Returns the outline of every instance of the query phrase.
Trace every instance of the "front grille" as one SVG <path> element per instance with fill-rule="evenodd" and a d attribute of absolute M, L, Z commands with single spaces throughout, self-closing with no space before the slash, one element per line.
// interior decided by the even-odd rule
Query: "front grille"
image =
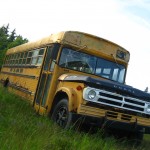
<path fill-rule="evenodd" d="M 102 96 L 115 99 L 116 100 L 122 100 L 122 97 L 117 95 L 113 95 L 106 93 L 100 92 L 99 94 Z"/>
<path fill-rule="evenodd" d="M 131 103 L 132 103 L 143 106 L 145 105 L 145 103 L 137 101 L 133 101 L 132 99 L 125 98 L 125 101 Z"/>
<path fill-rule="evenodd" d="M 133 106 L 129 104 L 124 104 L 123 107 L 125 108 L 132 109 L 140 111 L 144 111 L 144 108 L 141 108 L 137 106 Z"/>
<path fill-rule="evenodd" d="M 147 102 L 136 98 L 130 97 L 115 93 L 108 91 L 97 89 L 88 87 L 84 89 L 83 98 L 88 101 L 95 103 L 98 103 L 103 105 L 104 106 L 109 106 L 114 108 L 118 108 L 123 110 L 127 110 L 138 113 L 149 114 L 145 111 L 146 105 L 147 107 Z M 91 90 L 94 90 L 96 93 L 96 97 L 94 99 L 90 99 L 88 96 L 88 92 Z"/>
<path fill-rule="evenodd" d="M 98 101 L 101 102 L 110 104 L 118 106 L 121 106 L 121 103 L 116 101 L 111 101 L 108 99 L 103 98 L 99 98 Z"/>
<path fill-rule="evenodd" d="M 117 107 L 126 109 L 135 111 L 140 112 L 144 112 L 145 102 L 138 99 L 129 97 L 125 97 L 125 96 L 110 92 L 106 91 L 100 90 L 98 98 L 98 102 L 104 104 L 108 105 L 117 106 Z"/>

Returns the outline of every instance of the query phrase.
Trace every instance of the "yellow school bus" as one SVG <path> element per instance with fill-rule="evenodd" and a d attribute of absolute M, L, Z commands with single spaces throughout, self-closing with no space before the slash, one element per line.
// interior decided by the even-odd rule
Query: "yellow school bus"
<path fill-rule="evenodd" d="M 110 128 L 124 131 L 135 138 L 142 139 L 144 133 L 150 133 L 150 96 L 149 94 L 127 85 L 125 85 L 125 80 L 130 54 L 126 49 L 110 41 L 96 36 L 85 33 L 73 31 L 67 31 L 65 32 L 61 32 L 57 34 L 53 34 L 48 37 L 35 42 L 31 42 L 12 48 L 8 50 L 6 56 L 0 75 L 0 79 L 2 83 L 15 93 L 29 100 L 33 105 L 36 111 L 40 114 L 46 114 L 51 116 L 52 120 L 65 129 L 78 121 L 83 121 L 88 124 L 106 128 Z"/>

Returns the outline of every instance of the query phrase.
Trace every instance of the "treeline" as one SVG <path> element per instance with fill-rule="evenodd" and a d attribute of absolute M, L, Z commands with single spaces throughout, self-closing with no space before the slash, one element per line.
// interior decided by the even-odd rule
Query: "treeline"
<path fill-rule="evenodd" d="M 10 31 L 9 27 L 9 23 L 8 25 L 4 25 L 1 27 L 0 28 L 0 68 L 1 68 L 3 61 L 5 57 L 6 51 L 10 48 L 23 44 L 28 42 L 28 39 L 27 38 L 23 38 L 21 35 L 17 35 L 16 32 L 16 30 L 15 29 L 11 31 Z"/>

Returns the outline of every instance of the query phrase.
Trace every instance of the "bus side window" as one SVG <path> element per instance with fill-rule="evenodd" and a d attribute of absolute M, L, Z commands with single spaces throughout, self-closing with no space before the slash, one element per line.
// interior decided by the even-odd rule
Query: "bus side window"
<path fill-rule="evenodd" d="M 26 63 L 26 60 L 28 53 L 29 52 L 25 52 L 23 56 L 22 66 L 23 65 L 27 64 Z"/>
<path fill-rule="evenodd" d="M 44 50 L 45 49 L 40 49 L 39 52 L 37 59 L 37 65 L 41 65 L 43 60 Z"/>
<path fill-rule="evenodd" d="M 31 65 L 36 65 L 38 56 L 39 50 L 34 50 L 32 54 L 32 58 Z"/>
<path fill-rule="evenodd" d="M 26 62 L 26 65 L 30 65 L 32 56 L 32 51 L 29 51 L 28 54 Z"/>
<path fill-rule="evenodd" d="M 46 59 L 44 65 L 44 70 L 48 70 L 49 66 L 49 64 L 51 56 L 53 46 L 51 46 L 47 48 L 47 50 Z"/>

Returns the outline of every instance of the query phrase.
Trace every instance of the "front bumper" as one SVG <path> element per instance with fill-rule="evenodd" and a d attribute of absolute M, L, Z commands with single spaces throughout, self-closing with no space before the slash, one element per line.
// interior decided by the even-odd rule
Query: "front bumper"
<path fill-rule="evenodd" d="M 85 122 L 87 122 L 87 123 L 102 127 L 112 128 L 124 130 L 135 132 L 136 131 L 141 131 L 146 134 L 150 134 L 150 119 L 132 115 L 128 115 L 128 114 L 121 113 L 114 111 L 107 110 L 93 107 L 84 105 L 80 105 L 77 112 L 80 117 L 84 117 Z"/>

